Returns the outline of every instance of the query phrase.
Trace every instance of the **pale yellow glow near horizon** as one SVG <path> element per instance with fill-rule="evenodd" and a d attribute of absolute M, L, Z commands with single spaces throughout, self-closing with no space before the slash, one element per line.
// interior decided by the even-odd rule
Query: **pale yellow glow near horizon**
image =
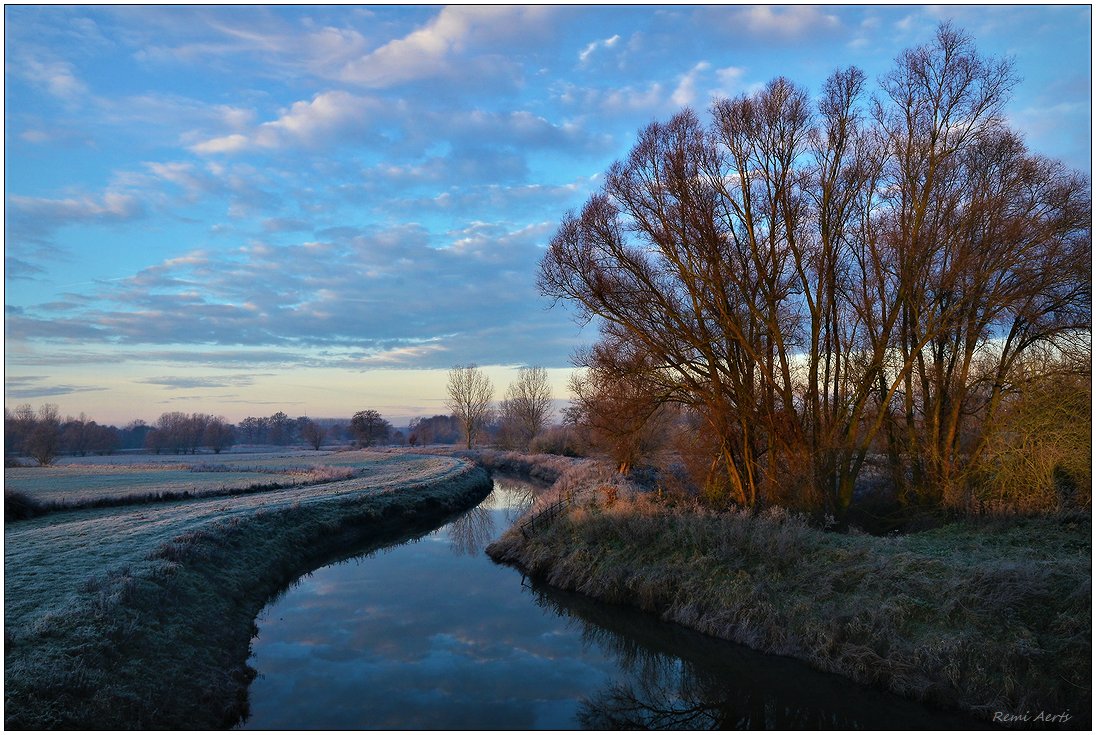
<path fill-rule="evenodd" d="M 59 370 L 50 375 L 51 382 L 90 388 L 64 394 L 35 397 L 5 397 L 5 406 L 10 409 L 27 402 L 35 408 L 45 403 L 56 404 L 62 417 L 84 415 L 100 423 L 122 426 L 137 418 L 153 424 L 162 413 L 171 411 L 198 412 L 221 416 L 234 423 L 250 416 L 268 416 L 280 410 L 293 417 L 306 415 L 315 418 L 348 418 L 361 409 L 376 409 L 397 428 L 405 427 L 409 418 L 450 413 L 445 402 L 448 369 L 381 369 L 365 371 L 333 368 L 306 368 L 261 372 L 244 385 L 176 388 L 142 382 L 167 372 L 163 366 L 112 366 L 101 374 L 89 376 L 85 366 Z M 501 401 L 508 385 L 517 377 L 518 367 L 482 366 L 494 385 L 494 401 Z M 572 397 L 567 387 L 573 368 L 552 368 L 547 370 L 554 400 L 567 401 Z M 197 379 L 232 379 L 233 371 L 173 366 L 170 371 L 173 377 Z"/>

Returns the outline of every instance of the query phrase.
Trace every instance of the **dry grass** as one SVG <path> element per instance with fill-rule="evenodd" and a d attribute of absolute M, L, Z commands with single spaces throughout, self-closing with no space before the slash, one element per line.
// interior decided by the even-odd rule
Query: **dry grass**
<path fill-rule="evenodd" d="M 450 458 L 373 455 L 365 469 L 369 477 L 253 495 L 164 503 L 136 508 L 61 512 L 5 526 L 5 717 L 8 728 L 222 728 L 239 715 L 252 672 L 245 666 L 254 617 L 274 592 L 330 555 L 364 539 L 384 540 L 431 529 L 443 516 L 479 501 L 491 488 L 485 472 Z"/>
<path fill-rule="evenodd" d="M 546 454 L 530 454 L 512 451 L 488 449 L 454 451 L 454 456 L 465 457 L 490 470 L 527 478 L 549 484 L 555 483 L 563 474 L 577 467 L 586 467 L 596 463 L 592 460 L 575 458 Z"/>
<path fill-rule="evenodd" d="M 552 585 L 613 602 L 639 606 L 674 622 L 760 650 L 804 659 L 816 667 L 913 698 L 958 707 L 990 719 L 995 711 L 1071 712 L 1088 717 L 1091 685 L 1090 634 L 1091 525 L 1087 519 L 1036 519 L 958 524 L 907 536 L 879 537 L 830 533 L 809 526 L 803 518 L 775 509 L 762 514 L 714 513 L 689 503 L 670 507 L 648 494 L 618 490 L 611 495 L 596 481 L 587 486 L 566 516 L 528 540 L 512 530 L 487 549 L 494 559 L 515 564 Z"/>

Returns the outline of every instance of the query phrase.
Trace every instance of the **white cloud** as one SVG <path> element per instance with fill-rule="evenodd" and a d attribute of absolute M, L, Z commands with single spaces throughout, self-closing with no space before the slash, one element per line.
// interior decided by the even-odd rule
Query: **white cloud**
<path fill-rule="evenodd" d="M 552 9 L 544 6 L 447 6 L 427 24 L 404 37 L 393 40 L 344 66 L 341 73 L 342 80 L 377 89 L 426 78 L 450 75 L 464 70 L 457 60 L 478 48 L 506 39 L 519 38 L 538 29 Z"/>
<path fill-rule="evenodd" d="M 225 105 L 220 105 L 215 108 L 222 122 L 228 127 L 234 129 L 242 129 L 251 124 L 256 116 L 253 110 Z"/>
<path fill-rule="evenodd" d="M 244 150 L 249 147 L 249 140 L 247 136 L 237 133 L 210 139 L 206 141 L 193 145 L 190 149 L 194 152 L 202 155 L 209 154 L 232 153 Z"/>
<path fill-rule="evenodd" d="M 732 66 L 716 70 L 715 74 L 717 82 L 717 87 L 710 92 L 712 97 L 718 96 L 729 97 L 739 93 L 746 88 L 745 79 L 746 69 L 741 67 Z"/>
<path fill-rule="evenodd" d="M 130 194 L 108 191 L 98 197 L 88 195 L 61 199 L 54 199 L 13 195 L 8 198 L 8 203 L 15 210 L 15 215 L 47 221 L 52 226 L 80 222 L 122 221 L 135 218 L 143 214 L 143 208 L 138 198 Z"/>
<path fill-rule="evenodd" d="M 689 71 L 680 77 L 678 84 L 671 96 L 671 101 L 675 106 L 682 107 L 691 105 L 695 102 L 697 94 L 696 89 L 697 82 L 700 76 L 710 69 L 711 65 L 707 62 L 702 61 L 697 64 Z"/>
<path fill-rule="evenodd" d="M 639 89 L 628 87 L 609 91 L 602 100 L 602 107 L 608 111 L 619 112 L 628 112 L 652 110 L 658 109 L 663 103 L 665 99 L 665 90 L 661 83 L 653 83 L 645 89 Z"/>
<path fill-rule="evenodd" d="M 361 132 L 368 129 L 371 116 L 383 108 L 379 101 L 338 90 L 317 94 L 312 100 L 295 102 L 275 120 L 262 123 L 250 131 L 211 138 L 192 145 L 189 150 L 199 154 L 234 153 L 253 148 L 276 149 L 295 146 L 308 147 L 330 142 L 349 132 Z"/>
<path fill-rule="evenodd" d="M 579 57 L 580 63 L 586 63 L 591 55 L 599 48 L 613 48 L 621 38 L 618 34 L 615 34 L 608 38 L 591 42 L 579 53 Z"/>
<path fill-rule="evenodd" d="M 14 63 L 15 71 L 27 80 L 34 84 L 45 88 L 51 95 L 65 101 L 72 101 L 87 93 L 87 86 L 76 76 L 73 65 L 67 62 L 58 60 L 42 60 L 31 58 L 25 58 Z"/>
<path fill-rule="evenodd" d="M 792 39 L 825 30 L 832 30 L 840 27 L 840 22 L 835 15 L 825 13 L 816 6 L 803 5 L 782 7 L 765 5 L 758 5 L 740 10 L 736 15 L 736 20 L 745 26 L 748 31 L 754 34 L 785 39 Z"/>

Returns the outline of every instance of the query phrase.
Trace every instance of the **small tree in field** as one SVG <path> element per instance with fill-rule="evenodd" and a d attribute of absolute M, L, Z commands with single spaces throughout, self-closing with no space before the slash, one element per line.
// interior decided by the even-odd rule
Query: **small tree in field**
<path fill-rule="evenodd" d="M 387 440 L 391 432 L 391 424 L 380 416 L 379 412 L 370 409 L 357 412 L 353 417 L 351 423 L 351 428 L 361 447 L 368 447 L 377 442 Z"/>
<path fill-rule="evenodd" d="M 61 424 L 59 419 L 58 408 L 55 404 L 44 404 L 39 408 L 36 422 L 25 444 L 25 450 L 28 455 L 37 461 L 40 466 L 46 466 L 52 464 L 60 450 L 61 442 Z"/>
<path fill-rule="evenodd" d="M 314 421 L 309 419 L 300 422 L 300 432 L 302 437 L 313 449 L 318 451 L 321 447 L 326 436 L 326 432 L 324 428 Z"/>
<path fill-rule="evenodd" d="M 467 449 L 471 449 L 480 430 L 487 421 L 490 411 L 490 405 L 493 394 L 493 387 L 489 378 L 474 363 L 464 366 L 455 366 L 449 371 L 447 388 L 448 396 L 447 405 L 461 423 L 466 442 Z"/>

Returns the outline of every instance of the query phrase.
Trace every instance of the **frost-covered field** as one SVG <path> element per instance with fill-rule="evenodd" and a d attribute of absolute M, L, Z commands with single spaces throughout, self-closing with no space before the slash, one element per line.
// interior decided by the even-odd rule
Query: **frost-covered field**
<path fill-rule="evenodd" d="M 464 467 L 458 460 L 437 456 L 384 455 L 366 452 L 349 452 L 338 455 L 342 466 L 356 467 L 358 476 L 348 480 L 303 486 L 294 486 L 255 494 L 162 502 L 137 506 L 61 511 L 5 525 L 5 627 L 7 635 L 18 635 L 21 628 L 36 634 L 48 630 L 51 616 L 65 615 L 92 577 L 127 567 L 133 572 L 150 563 L 148 557 L 157 547 L 181 535 L 218 521 L 253 513 L 261 509 L 273 509 L 354 494 L 370 494 L 428 480 L 442 479 Z M 157 471 L 131 467 L 135 474 L 155 482 Z M 133 485 L 132 492 L 155 492 L 151 485 Z M 105 474 L 126 477 L 125 466 L 118 466 Z M 101 479 L 96 471 L 84 468 L 88 481 Z M 254 456 L 242 461 L 257 466 Z M 250 473 L 255 477 L 272 477 L 268 474 Z M 18 472 L 39 473 L 42 468 Z M 162 472 L 181 472 L 176 469 L 166 469 Z M 273 462 L 288 458 L 268 458 Z"/>
<path fill-rule="evenodd" d="M 100 498 L 168 492 L 199 492 L 243 489 L 256 484 L 291 484 L 303 481 L 305 473 L 243 471 L 205 472 L 178 465 L 146 466 L 69 466 L 23 469 L 6 469 L 4 489 L 22 492 L 37 500 L 66 502 L 81 501 Z"/>
<path fill-rule="evenodd" d="M 199 497 L 158 497 L 111 507 L 49 508 L 44 514 L 5 523 L 5 727 L 15 729 L 221 729 L 240 719 L 252 674 L 245 664 L 256 615 L 273 594 L 316 564 L 367 541 L 378 544 L 396 542 L 423 533 L 482 500 L 491 489 L 486 471 L 460 458 L 401 453 L 351 452 L 338 454 L 336 467 L 328 454 L 220 457 L 203 469 L 210 474 L 289 474 L 323 461 L 319 472 L 352 478 Z M 99 461 L 83 465 L 84 476 L 179 472 L 178 463 L 143 468 L 132 461 L 105 467 Z"/>
<path fill-rule="evenodd" d="M 316 451 L 300 447 L 279 447 L 271 445 L 237 445 L 217 454 L 204 453 L 193 455 L 167 453 L 159 454 L 149 454 L 144 451 L 134 452 L 126 451 L 110 455 L 67 456 L 58 458 L 55 462 L 57 466 L 77 465 L 81 466 L 96 465 L 142 464 L 176 464 L 206 461 L 220 463 L 246 459 L 261 462 L 274 459 L 302 458 L 306 462 L 337 454 L 359 454 L 355 451 L 347 451 L 337 452 L 329 450 Z"/>
<path fill-rule="evenodd" d="M 352 471 L 364 469 L 376 455 L 360 452 L 306 452 L 281 451 L 197 456 L 131 455 L 71 458 L 48 467 L 7 468 L 4 474 L 4 489 L 24 493 L 39 502 L 83 502 L 103 498 L 114 498 L 171 492 L 175 493 L 243 490 L 255 486 L 309 484 L 331 479 L 346 479 Z"/>

